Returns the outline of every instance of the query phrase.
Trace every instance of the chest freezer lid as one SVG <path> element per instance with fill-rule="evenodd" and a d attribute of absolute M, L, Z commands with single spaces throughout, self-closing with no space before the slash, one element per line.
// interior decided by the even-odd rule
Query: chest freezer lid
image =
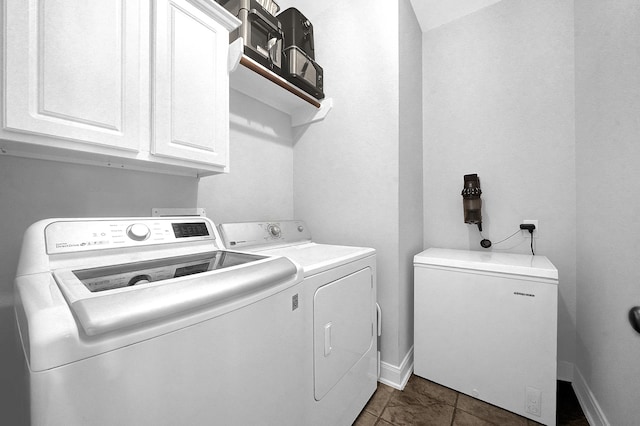
<path fill-rule="evenodd" d="M 520 276 L 524 276 L 558 280 L 558 272 L 554 265 L 545 256 L 504 253 L 436 248 L 430 248 L 414 256 L 414 266 L 432 266 L 452 268 L 474 271 L 492 272 Z"/>

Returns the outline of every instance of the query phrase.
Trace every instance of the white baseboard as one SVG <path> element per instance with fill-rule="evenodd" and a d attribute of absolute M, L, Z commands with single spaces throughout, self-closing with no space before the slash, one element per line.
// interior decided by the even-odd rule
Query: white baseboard
<path fill-rule="evenodd" d="M 590 426 L 610 426 L 593 393 L 592 393 L 580 371 L 575 365 L 573 368 L 573 378 L 572 385 L 578 400 Z"/>
<path fill-rule="evenodd" d="M 380 382 L 399 390 L 403 390 L 413 371 L 413 345 L 405 356 L 400 366 L 397 366 L 381 361 L 381 368 L 379 382 Z"/>

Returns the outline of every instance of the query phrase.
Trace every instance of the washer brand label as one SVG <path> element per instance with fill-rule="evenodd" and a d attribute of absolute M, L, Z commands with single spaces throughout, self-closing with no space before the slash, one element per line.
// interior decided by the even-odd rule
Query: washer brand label
<path fill-rule="evenodd" d="M 535 295 L 534 294 L 518 292 L 514 292 L 513 294 L 518 296 L 535 297 Z"/>
<path fill-rule="evenodd" d="M 73 243 L 63 242 L 56 243 L 56 248 L 58 249 L 71 248 L 83 247 L 87 246 L 100 245 L 109 244 L 109 240 L 101 240 L 97 241 L 85 241 L 77 243 Z"/>
<path fill-rule="evenodd" d="M 60 243 L 56 243 L 56 248 L 64 248 L 77 247 L 81 245 L 78 243 L 74 243 L 62 242 Z"/>

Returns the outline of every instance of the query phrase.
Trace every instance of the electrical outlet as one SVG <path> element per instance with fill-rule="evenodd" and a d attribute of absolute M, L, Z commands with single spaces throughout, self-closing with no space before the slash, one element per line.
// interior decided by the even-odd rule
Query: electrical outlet
<path fill-rule="evenodd" d="M 534 228 L 533 235 L 534 239 L 540 238 L 539 237 L 539 225 L 538 220 L 532 220 L 526 219 L 521 222 L 523 224 L 531 224 L 535 225 L 535 230 Z M 523 236 L 529 238 L 530 233 L 526 230 L 521 230 Z"/>
<path fill-rule="evenodd" d="M 541 391 L 535 388 L 527 386 L 526 390 L 525 411 L 531 414 L 538 416 L 542 416 L 541 409 Z"/>

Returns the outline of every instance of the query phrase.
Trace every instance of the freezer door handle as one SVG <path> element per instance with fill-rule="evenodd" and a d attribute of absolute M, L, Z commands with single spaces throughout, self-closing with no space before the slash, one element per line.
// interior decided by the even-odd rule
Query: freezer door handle
<path fill-rule="evenodd" d="M 330 322 L 324 326 L 324 356 L 327 357 L 330 355 L 332 349 L 331 342 L 331 331 L 332 323 Z"/>

